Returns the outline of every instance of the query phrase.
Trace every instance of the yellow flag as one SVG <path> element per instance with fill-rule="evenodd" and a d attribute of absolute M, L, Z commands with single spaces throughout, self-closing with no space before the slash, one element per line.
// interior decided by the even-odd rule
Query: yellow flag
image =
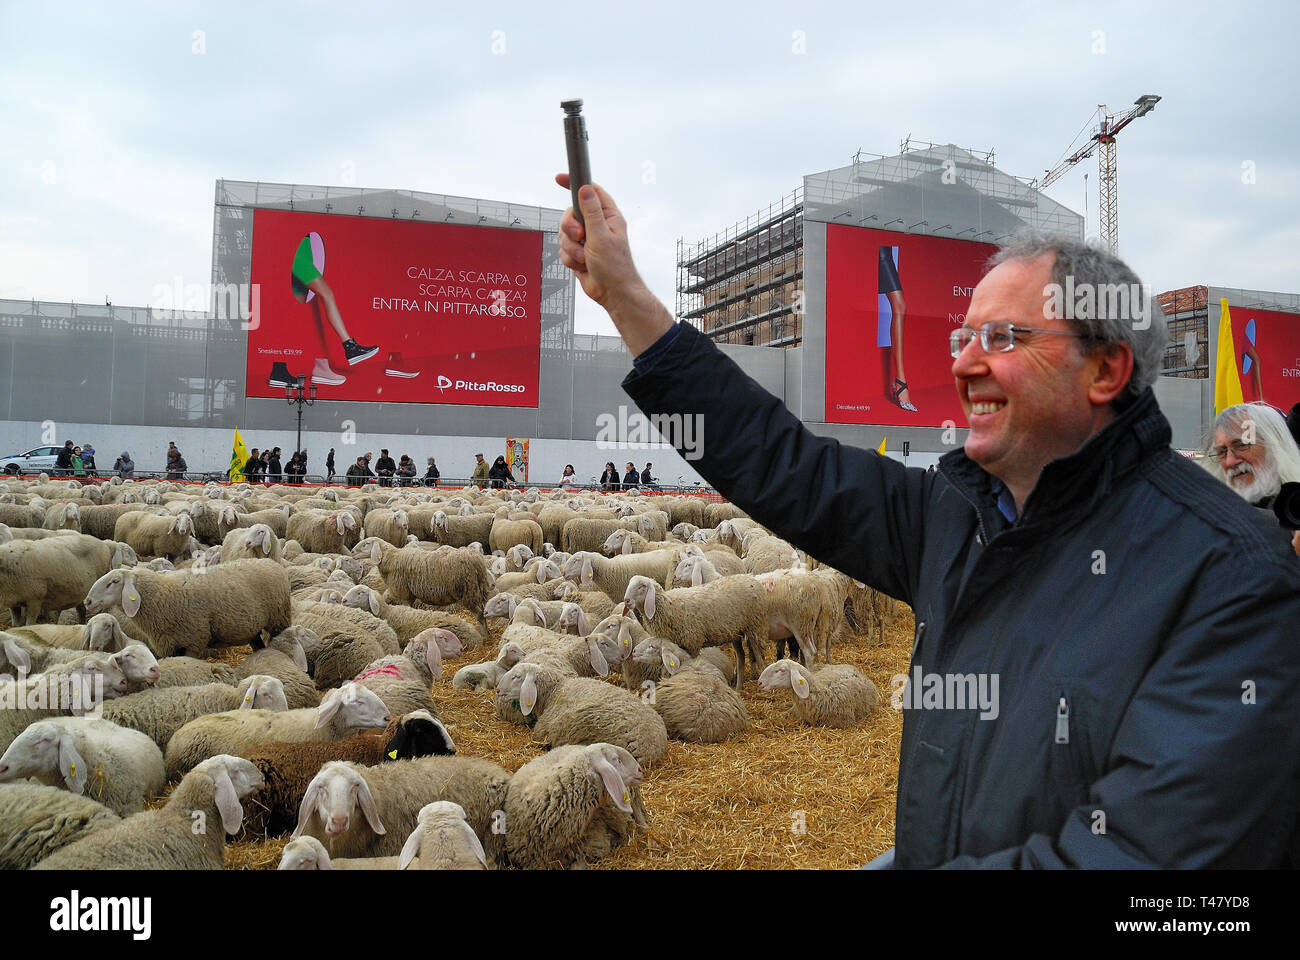
<path fill-rule="evenodd" d="M 886 452 L 886 438 L 882 438 L 882 442 L 877 449 L 877 453 L 883 456 Z"/>
<path fill-rule="evenodd" d="M 229 478 L 230 482 L 243 482 L 245 478 L 242 469 L 247 462 L 249 454 L 245 444 L 237 428 L 235 428 L 232 454 L 230 463 Z"/>
<path fill-rule="evenodd" d="M 1244 402 L 1241 384 L 1237 369 L 1237 360 L 1228 303 L 1226 298 L 1221 298 L 1221 308 L 1215 368 L 1215 415 L 1227 408 Z"/>

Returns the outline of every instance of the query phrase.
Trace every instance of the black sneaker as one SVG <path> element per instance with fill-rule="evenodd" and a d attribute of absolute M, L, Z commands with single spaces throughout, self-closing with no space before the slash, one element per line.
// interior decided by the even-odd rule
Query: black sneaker
<path fill-rule="evenodd" d="M 354 339 L 349 339 L 343 343 L 344 352 L 349 365 L 354 365 L 372 357 L 378 353 L 378 346 L 365 346 L 359 345 Z"/>
<path fill-rule="evenodd" d="M 297 378 L 290 374 L 284 362 L 275 362 L 268 379 L 268 385 L 274 387 L 295 387 L 297 384 Z"/>

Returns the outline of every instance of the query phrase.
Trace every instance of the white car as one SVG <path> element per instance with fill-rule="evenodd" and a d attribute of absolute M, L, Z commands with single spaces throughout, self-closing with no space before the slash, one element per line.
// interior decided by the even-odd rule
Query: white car
<path fill-rule="evenodd" d="M 54 469 L 58 453 L 60 448 L 55 446 L 42 446 L 20 454 L 10 455 L 0 459 L 0 470 L 7 474 L 15 475 L 21 472 L 37 473 L 43 471 L 49 472 Z"/>

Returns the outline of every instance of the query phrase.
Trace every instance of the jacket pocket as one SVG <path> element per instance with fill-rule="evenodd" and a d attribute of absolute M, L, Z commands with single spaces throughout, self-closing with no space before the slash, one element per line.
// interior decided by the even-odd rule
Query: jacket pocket
<path fill-rule="evenodd" d="M 1051 731 L 1047 772 L 1048 799 L 1052 806 L 1061 812 L 1062 818 L 1073 807 L 1087 802 L 1090 787 L 1095 775 L 1089 751 L 1088 733 L 1089 711 L 1087 699 L 1070 683 L 1058 683 L 1054 688 L 1049 722 Z"/>

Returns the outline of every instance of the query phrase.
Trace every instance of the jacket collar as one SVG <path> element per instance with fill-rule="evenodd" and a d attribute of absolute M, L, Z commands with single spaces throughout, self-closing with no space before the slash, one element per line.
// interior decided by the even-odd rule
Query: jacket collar
<path fill-rule="evenodd" d="M 1090 510 L 1111 491 L 1119 480 L 1161 449 L 1167 449 L 1172 437 L 1170 425 L 1158 407 L 1153 391 L 1149 386 L 1132 404 L 1120 412 L 1114 420 L 1090 439 L 1075 453 L 1049 462 L 1043 469 L 1017 521 L 1019 527 L 1060 517 L 1077 509 Z M 994 478 L 959 449 L 944 455 L 939 462 L 940 472 L 976 504 L 993 506 Z"/>

